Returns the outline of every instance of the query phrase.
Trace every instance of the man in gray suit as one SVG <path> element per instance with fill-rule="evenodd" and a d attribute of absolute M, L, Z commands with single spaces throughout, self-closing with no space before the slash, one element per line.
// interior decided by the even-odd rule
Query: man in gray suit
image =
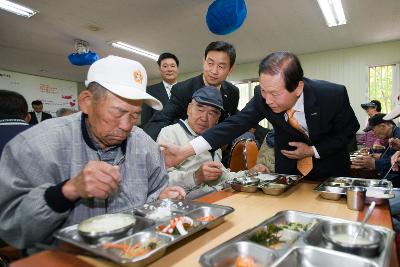
<path fill-rule="evenodd" d="M 162 80 L 161 82 L 147 87 L 146 92 L 151 95 L 157 99 L 165 106 L 169 99 L 171 95 L 171 87 L 177 83 L 177 78 L 179 74 L 179 60 L 173 53 L 165 52 L 160 55 L 157 61 L 159 67 L 160 73 Z M 151 108 L 144 104 L 142 108 L 141 119 L 141 127 L 144 128 L 147 123 L 151 118 L 154 114 L 155 110 Z"/>

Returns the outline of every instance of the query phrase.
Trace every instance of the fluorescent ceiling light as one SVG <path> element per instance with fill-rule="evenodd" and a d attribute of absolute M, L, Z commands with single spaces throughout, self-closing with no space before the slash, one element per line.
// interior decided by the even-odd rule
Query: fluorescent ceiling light
<path fill-rule="evenodd" d="M 9 12 L 22 16 L 29 18 L 37 13 L 37 11 L 35 11 L 29 8 L 12 2 L 7 0 L 0 0 L 0 8 Z"/>
<path fill-rule="evenodd" d="M 159 56 L 160 55 L 155 54 L 150 52 L 133 46 L 126 43 L 119 41 L 115 41 L 117 42 L 112 42 L 111 46 L 118 48 L 134 53 L 150 58 L 156 61 L 158 60 Z"/>
<path fill-rule="evenodd" d="M 325 19 L 328 26 L 329 27 L 341 25 L 346 24 L 346 20 L 343 9 L 342 5 L 341 0 L 317 0 Z"/>

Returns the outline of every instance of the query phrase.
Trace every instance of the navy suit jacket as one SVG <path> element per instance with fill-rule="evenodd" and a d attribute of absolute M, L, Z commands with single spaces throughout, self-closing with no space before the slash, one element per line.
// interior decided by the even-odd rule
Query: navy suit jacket
<path fill-rule="evenodd" d="M 157 99 L 165 106 L 169 99 L 167 92 L 163 83 L 164 82 L 161 82 L 147 87 L 146 92 L 148 93 Z M 141 120 L 141 127 L 144 128 L 156 111 L 156 110 L 145 104 L 142 105 Z"/>
<path fill-rule="evenodd" d="M 294 141 L 306 143 L 311 146 L 315 146 L 320 156 L 320 159 L 313 158 L 313 169 L 305 178 L 322 180 L 330 176 L 349 176 L 350 162 L 347 146 L 355 135 L 360 126 L 350 104 L 345 86 L 324 81 L 312 80 L 304 78 L 304 109 L 309 134 L 309 138 L 304 137 L 301 133 L 287 123 L 284 116 L 285 112 L 275 113 L 269 108 L 261 94 L 260 90 L 256 90 L 255 95 L 241 112 L 229 118 L 222 123 L 205 132 L 203 136 L 214 149 L 229 140 L 233 140 L 265 118 L 273 125 L 275 132 L 275 168 L 277 173 L 298 174 L 297 161 L 286 157 L 279 151 L 283 150 L 294 150 L 287 143 Z"/>
<path fill-rule="evenodd" d="M 159 133 L 162 128 L 175 123 L 180 119 L 187 119 L 187 108 L 189 103 L 191 102 L 193 93 L 204 86 L 203 76 L 201 73 L 200 75 L 178 83 L 173 86 L 171 92 L 171 97 L 170 99 L 163 108 L 163 110 L 155 112 L 154 115 L 143 130 L 155 140 L 157 139 Z M 239 89 L 235 86 L 227 81 L 223 81 L 220 89 L 223 101 L 224 111 L 221 115 L 219 121 L 222 121 L 231 115 L 236 114 L 239 100 Z M 225 142 L 222 144 L 226 144 L 229 142 Z"/>
<path fill-rule="evenodd" d="M 34 125 L 39 123 L 38 122 L 35 112 L 29 112 L 31 116 L 31 120 L 29 122 L 30 125 Z M 52 117 L 52 115 L 48 113 L 44 112 L 42 112 L 42 121 L 46 120 L 47 119 L 51 119 Z"/>

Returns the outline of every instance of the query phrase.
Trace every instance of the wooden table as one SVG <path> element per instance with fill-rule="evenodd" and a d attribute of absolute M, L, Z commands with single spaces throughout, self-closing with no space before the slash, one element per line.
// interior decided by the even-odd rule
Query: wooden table
<path fill-rule="evenodd" d="M 168 248 L 166 255 L 150 265 L 154 267 L 175 266 L 199 266 L 198 262 L 200 255 L 225 241 L 258 224 L 281 210 L 296 210 L 320 214 L 354 221 L 363 219 L 366 209 L 362 212 L 349 210 L 346 205 L 345 199 L 334 201 L 322 199 L 317 192 L 313 191 L 315 184 L 302 182 L 280 196 L 269 196 L 262 193 L 237 193 L 230 190 L 221 192 L 217 192 L 201 198 L 198 200 L 200 201 L 230 206 L 236 209 L 233 213 L 227 216 L 225 222 L 213 229 L 209 230 L 204 230 Z M 11 264 L 11 267 L 72 267 L 76 266 L 83 267 L 114 267 L 118 265 L 105 260 L 83 256 L 78 256 L 55 251 L 46 251 L 34 255 Z M 384 226 L 392 229 L 392 225 L 390 213 L 388 205 L 376 206 L 369 223 Z M 390 267 L 398 266 L 396 250 L 393 247 L 391 262 Z"/>

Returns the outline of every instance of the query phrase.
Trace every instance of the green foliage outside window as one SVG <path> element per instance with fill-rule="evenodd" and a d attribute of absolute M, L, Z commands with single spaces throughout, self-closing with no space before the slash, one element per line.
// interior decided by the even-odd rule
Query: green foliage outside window
<path fill-rule="evenodd" d="M 385 65 L 383 66 L 379 66 L 369 67 L 369 100 L 378 100 L 382 103 L 382 108 L 381 113 L 387 113 L 391 111 L 392 103 L 392 88 L 393 80 L 392 82 L 393 76 L 393 65 Z"/>

